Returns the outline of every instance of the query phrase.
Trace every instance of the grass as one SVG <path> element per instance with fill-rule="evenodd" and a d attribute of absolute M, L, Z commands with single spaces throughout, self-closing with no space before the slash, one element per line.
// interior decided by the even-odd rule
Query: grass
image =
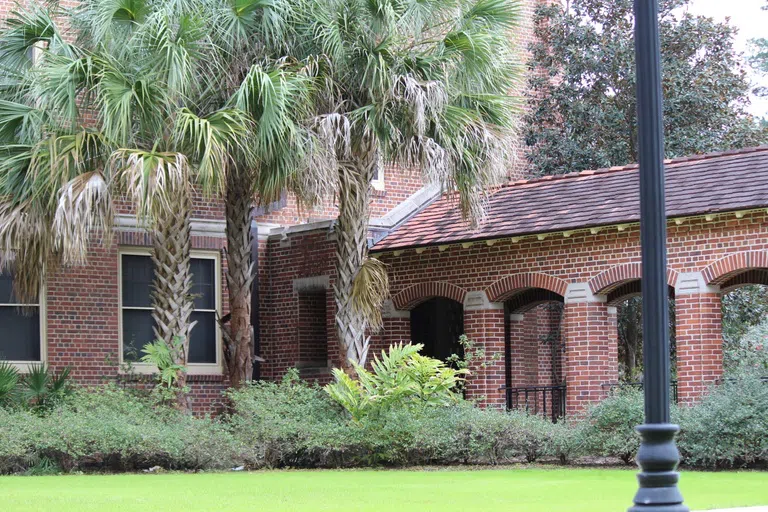
<path fill-rule="evenodd" d="M 0 477 L 0 507 L 4 512 L 19 511 L 119 511 L 123 512 L 157 510 L 209 511 L 217 510 L 238 511 L 415 511 L 613 512 L 626 510 L 636 487 L 633 471 L 596 469 L 507 469 L 503 470 L 362 471 L 280 471 L 247 473 L 90 475 L 27 477 Z M 684 472 L 680 485 L 687 503 L 693 510 L 768 504 L 768 473 L 752 472 L 726 472 L 718 473 Z"/>

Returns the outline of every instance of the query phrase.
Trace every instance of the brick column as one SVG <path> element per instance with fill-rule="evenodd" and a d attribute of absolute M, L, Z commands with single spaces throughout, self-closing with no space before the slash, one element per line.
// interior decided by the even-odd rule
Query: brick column
<path fill-rule="evenodd" d="M 396 310 L 391 300 L 385 301 L 382 313 L 383 325 L 382 329 L 378 333 L 374 333 L 371 337 L 369 352 L 369 361 L 372 361 L 374 355 L 378 355 L 392 345 L 402 343 L 408 343 L 411 341 L 410 320 L 410 311 L 406 310 Z"/>
<path fill-rule="evenodd" d="M 505 364 L 504 360 L 505 344 L 504 308 L 503 304 L 489 302 L 484 292 L 468 292 L 464 305 L 464 326 L 465 334 L 475 343 L 475 347 L 485 351 L 485 368 L 480 364 L 476 364 L 469 370 L 473 373 L 469 376 L 467 390 L 467 398 L 477 399 L 482 397 L 481 405 L 500 409 L 506 406 L 505 392 L 501 389 L 505 383 Z M 491 360 L 495 354 L 501 354 L 495 360 Z"/>
<path fill-rule="evenodd" d="M 528 384 L 527 380 L 526 335 L 526 323 L 524 314 L 509 314 L 509 342 L 507 355 L 509 372 L 509 387 L 522 387 Z"/>
<path fill-rule="evenodd" d="M 680 274 L 676 291 L 675 309 L 676 319 L 678 398 L 680 403 L 691 403 L 700 397 L 707 387 L 718 380 L 722 375 L 722 327 L 721 294 L 718 286 L 707 286 L 699 273 Z"/>
<path fill-rule="evenodd" d="M 605 384 L 618 382 L 618 349 L 616 308 L 607 305 L 604 297 L 593 295 L 587 283 L 570 284 L 565 299 L 565 330 L 566 359 L 564 371 L 567 389 L 566 396 L 566 409 L 569 416 L 583 412 L 589 404 L 602 400 L 607 394 Z"/>

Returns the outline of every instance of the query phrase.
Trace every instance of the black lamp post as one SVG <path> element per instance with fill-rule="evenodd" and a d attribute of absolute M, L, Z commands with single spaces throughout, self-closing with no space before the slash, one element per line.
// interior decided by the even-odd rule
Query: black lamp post
<path fill-rule="evenodd" d="M 638 475 L 639 487 L 630 512 L 688 512 L 677 485 L 679 455 L 674 439 L 679 427 L 670 423 L 669 393 L 670 377 L 666 267 L 666 221 L 663 159 L 664 155 L 660 47 L 658 20 L 658 0 L 635 0 L 635 41 L 640 179 L 642 269 L 643 346 L 645 409 L 645 424 L 638 427 L 642 440 L 637 458 L 640 471 Z"/>

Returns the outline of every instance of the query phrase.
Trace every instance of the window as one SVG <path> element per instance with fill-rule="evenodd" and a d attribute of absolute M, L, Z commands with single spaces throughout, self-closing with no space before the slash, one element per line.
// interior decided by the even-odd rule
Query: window
<path fill-rule="evenodd" d="M 219 263 L 218 254 L 194 253 L 191 261 L 192 283 L 191 295 L 194 301 L 194 309 L 191 316 L 191 321 L 196 323 L 191 331 L 188 359 L 190 373 L 198 373 L 212 370 L 220 371 L 220 338 L 216 317 L 220 307 L 220 296 Z M 123 251 L 120 260 L 121 284 L 121 340 L 122 344 L 121 361 L 134 363 L 140 359 L 142 347 L 155 339 L 152 312 L 152 295 L 154 276 L 154 267 L 148 251 Z"/>
<path fill-rule="evenodd" d="M 43 341 L 44 337 L 44 308 L 40 299 L 42 292 L 34 303 L 22 303 L 15 296 L 13 289 L 13 277 L 9 274 L 2 274 L 0 278 L 0 359 L 14 363 L 20 366 L 43 361 L 44 353 Z"/>
<path fill-rule="evenodd" d="M 377 165 L 374 176 L 371 182 L 372 185 L 375 190 L 384 190 L 385 186 L 384 181 L 384 165 Z"/>

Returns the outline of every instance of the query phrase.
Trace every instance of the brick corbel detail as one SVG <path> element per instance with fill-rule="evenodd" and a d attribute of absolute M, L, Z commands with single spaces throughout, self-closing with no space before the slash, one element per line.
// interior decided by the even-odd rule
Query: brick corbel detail
<path fill-rule="evenodd" d="M 410 310 L 425 301 L 431 298 L 438 297 L 448 298 L 464 304 L 467 293 L 467 291 L 462 288 L 447 282 L 427 282 L 425 283 L 420 283 L 410 286 L 399 292 L 392 297 L 392 302 L 396 310 Z"/>

